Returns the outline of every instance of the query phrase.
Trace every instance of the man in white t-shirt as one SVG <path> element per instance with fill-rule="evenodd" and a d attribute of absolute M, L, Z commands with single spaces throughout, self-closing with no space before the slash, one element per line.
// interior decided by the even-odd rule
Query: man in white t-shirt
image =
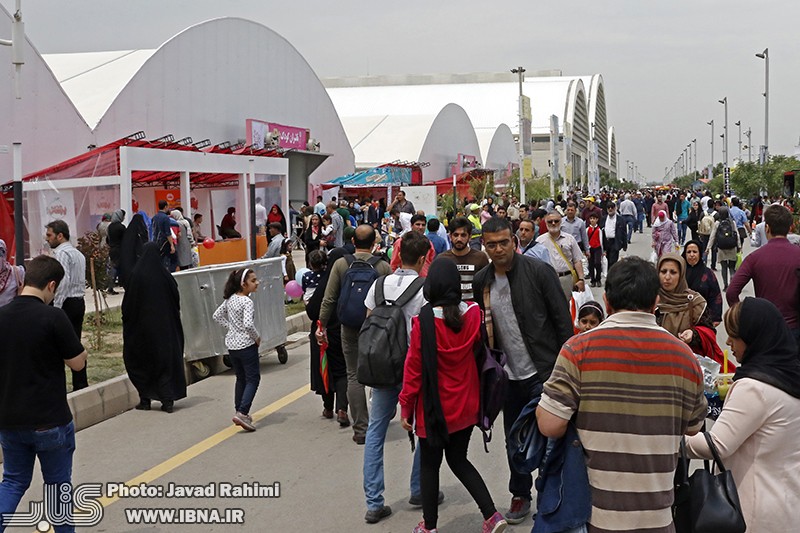
<path fill-rule="evenodd" d="M 317 202 L 314 207 L 314 212 L 320 215 L 321 216 L 325 214 L 326 212 L 326 206 L 324 202 L 323 201 L 323 197 L 321 196 L 317 196 Z"/>
<path fill-rule="evenodd" d="M 400 391 L 402 387 L 401 383 L 393 387 L 372 389 L 372 400 L 364 451 L 363 480 L 367 506 L 365 520 L 369 523 L 376 523 L 391 514 L 391 508 L 385 504 L 383 493 L 385 487 L 383 450 L 389 423 L 395 415 Z M 400 249 L 401 267 L 383 279 L 384 296 L 386 300 L 397 300 L 419 275 L 431 246 L 430 241 L 419 232 L 411 231 L 402 237 L 403 243 Z M 410 485 L 411 496 L 409 503 L 413 506 L 421 506 L 420 469 L 418 447 L 413 461 Z M 426 303 L 421 287 L 415 296 L 403 307 L 408 335 L 410 340 L 411 319 L 419 314 L 421 307 Z M 370 288 L 364 301 L 368 315 L 376 306 L 375 283 Z M 444 497 L 440 492 L 440 501 Z"/>
<path fill-rule="evenodd" d="M 255 219 L 256 225 L 260 234 L 264 232 L 266 228 L 267 216 L 267 210 L 262 204 L 262 199 L 259 197 L 256 198 L 255 213 Z"/>

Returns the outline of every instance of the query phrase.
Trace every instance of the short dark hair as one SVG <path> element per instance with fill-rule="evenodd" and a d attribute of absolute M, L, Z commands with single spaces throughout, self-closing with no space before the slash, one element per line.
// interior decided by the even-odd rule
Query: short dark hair
<path fill-rule="evenodd" d="M 325 252 L 321 250 L 317 249 L 310 252 L 308 256 L 308 260 L 309 266 L 312 271 L 317 271 L 324 270 L 326 266 L 327 260 L 327 256 Z"/>
<path fill-rule="evenodd" d="M 482 226 L 482 233 L 495 233 L 500 232 L 507 229 L 513 236 L 513 230 L 510 221 L 505 218 L 493 217 L 486 221 Z"/>
<path fill-rule="evenodd" d="M 421 221 L 425 222 L 427 220 L 426 219 L 425 215 L 418 214 L 414 214 L 410 219 L 410 223 L 412 226 L 417 222 Z"/>
<path fill-rule="evenodd" d="M 48 223 L 45 227 L 51 229 L 54 235 L 62 234 L 66 240 L 70 240 L 70 233 L 68 224 L 64 221 L 60 219 Z"/>
<path fill-rule="evenodd" d="M 567 208 L 572 207 L 576 208 L 577 210 L 577 204 L 573 201 L 571 200 L 567 202 Z"/>
<path fill-rule="evenodd" d="M 405 265 L 413 265 L 418 261 L 420 257 L 424 257 L 430 249 L 430 242 L 428 238 L 417 232 L 411 231 L 404 234 L 402 238 L 402 244 L 400 250 L 400 256 L 401 262 Z"/>
<path fill-rule="evenodd" d="M 655 304 L 660 286 L 660 280 L 655 266 L 650 262 L 635 256 L 629 256 L 617 262 L 609 269 L 605 287 L 605 294 L 611 307 L 615 310 L 625 310 L 650 312 Z"/>
<path fill-rule="evenodd" d="M 520 228 L 522 224 L 530 224 L 533 230 L 534 229 L 535 231 L 535 225 L 533 221 L 529 219 L 523 219 L 519 221 L 519 226 Z"/>
<path fill-rule="evenodd" d="M 740 199 L 737 197 L 733 197 L 731 201 L 732 205 L 738 207 L 740 206 Z"/>
<path fill-rule="evenodd" d="M 766 225 L 769 225 L 770 231 L 772 235 L 783 236 L 787 235 L 792 224 L 792 216 L 786 207 L 779 205 L 771 205 L 764 211 L 763 215 Z"/>
<path fill-rule="evenodd" d="M 534 220 L 538 218 L 543 218 L 547 213 L 544 209 L 538 208 L 533 210 L 532 211 L 529 215 L 530 219 Z"/>
<path fill-rule="evenodd" d="M 182 207 L 181 206 L 177 206 L 176 208 L 175 206 L 175 210 L 179 211 L 182 215 L 184 212 L 184 211 Z"/>
<path fill-rule="evenodd" d="M 427 230 L 432 233 L 437 233 L 440 227 L 440 223 L 438 219 L 434 218 L 433 218 L 427 222 Z"/>
<path fill-rule="evenodd" d="M 459 229 L 465 228 L 468 234 L 472 234 L 473 224 L 465 217 L 461 216 L 457 216 L 451 220 L 448 226 L 448 231 L 451 233 Z"/>
<path fill-rule="evenodd" d="M 353 239 L 354 245 L 356 249 L 362 249 L 362 250 L 371 248 L 375 241 L 376 237 L 374 228 L 368 224 L 361 224 L 356 227 Z"/>
<path fill-rule="evenodd" d="M 168 203 L 166 200 L 160 200 L 158 203 L 158 207 L 159 211 L 162 211 L 167 207 Z"/>
<path fill-rule="evenodd" d="M 268 225 L 268 229 L 274 229 L 278 231 L 280 233 L 282 233 L 282 227 L 280 223 L 278 222 L 273 222 Z"/>
<path fill-rule="evenodd" d="M 24 285 L 42 290 L 52 281 L 56 281 L 56 287 L 63 280 L 65 273 L 63 266 L 55 258 L 44 255 L 39 255 L 31 260 L 27 265 L 25 274 Z"/>
<path fill-rule="evenodd" d="M 203 215 L 200 213 L 195 213 L 193 216 L 193 220 L 197 221 L 198 218 L 202 218 Z"/>

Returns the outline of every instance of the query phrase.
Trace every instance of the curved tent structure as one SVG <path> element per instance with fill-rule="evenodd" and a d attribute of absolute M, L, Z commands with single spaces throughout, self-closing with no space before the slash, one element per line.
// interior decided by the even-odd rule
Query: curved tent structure
<path fill-rule="evenodd" d="M 483 160 L 487 169 L 501 170 L 505 169 L 510 171 L 512 165 L 518 165 L 518 154 L 513 134 L 510 128 L 505 124 L 501 124 L 495 131 L 485 154 L 482 152 Z M 506 184 L 508 177 L 505 172 L 495 173 L 495 184 Z"/>

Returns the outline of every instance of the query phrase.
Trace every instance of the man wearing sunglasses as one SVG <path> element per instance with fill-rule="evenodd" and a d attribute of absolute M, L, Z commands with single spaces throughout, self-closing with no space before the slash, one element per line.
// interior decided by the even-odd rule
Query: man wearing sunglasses
<path fill-rule="evenodd" d="M 585 281 L 582 260 L 583 254 L 577 242 L 573 236 L 561 230 L 562 216 L 557 210 L 552 210 L 545 217 L 548 233 L 538 237 L 537 242 L 545 246 L 549 252 L 551 264 L 557 273 L 566 301 L 571 300 L 573 289 L 583 293 L 585 287 Z"/>

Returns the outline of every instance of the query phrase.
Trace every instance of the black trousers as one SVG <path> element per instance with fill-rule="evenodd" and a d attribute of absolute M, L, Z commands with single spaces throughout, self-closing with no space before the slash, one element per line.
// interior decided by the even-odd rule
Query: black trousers
<path fill-rule="evenodd" d="M 497 512 L 483 478 L 467 458 L 468 447 L 473 425 L 465 429 L 449 434 L 449 441 L 445 448 L 441 448 L 429 446 L 425 438 L 419 438 L 420 454 L 420 476 L 424 522 L 426 529 L 437 528 L 438 516 L 439 473 L 443 455 L 445 455 L 450 469 L 468 491 L 478 505 L 485 521 Z"/>
<path fill-rule="evenodd" d="M 590 282 L 597 283 L 601 282 L 602 274 L 602 257 L 603 255 L 602 248 L 598 247 L 599 248 L 591 248 L 588 262 L 590 278 Z"/>
<path fill-rule="evenodd" d="M 506 443 L 513 424 L 516 420 L 524 407 L 533 399 L 542 395 L 543 386 L 537 374 L 524 380 L 509 380 L 508 392 L 503 409 L 503 420 Z M 533 484 L 532 474 L 522 474 L 517 472 L 512 465 L 510 456 L 507 457 L 510 473 L 509 490 L 514 497 L 521 497 L 532 501 L 531 491 Z"/>
<path fill-rule="evenodd" d="M 348 408 L 347 391 L 347 374 L 337 377 L 330 376 L 330 387 L 328 393 L 322 393 L 323 407 L 328 410 L 334 410 L 334 396 L 335 398 L 335 409 L 338 413 L 339 409 L 347 412 Z"/>
<path fill-rule="evenodd" d="M 607 268 L 609 269 L 618 261 L 619 257 L 620 251 L 617 247 L 616 243 L 611 243 L 606 250 Z"/>
<path fill-rule="evenodd" d="M 69 319 L 74 331 L 80 340 L 81 336 L 85 310 L 85 302 L 83 298 L 73 297 L 75 298 L 66 298 L 62 305 L 62 309 Z M 72 371 L 73 392 L 88 387 L 88 381 L 86 365 L 81 371 Z"/>

